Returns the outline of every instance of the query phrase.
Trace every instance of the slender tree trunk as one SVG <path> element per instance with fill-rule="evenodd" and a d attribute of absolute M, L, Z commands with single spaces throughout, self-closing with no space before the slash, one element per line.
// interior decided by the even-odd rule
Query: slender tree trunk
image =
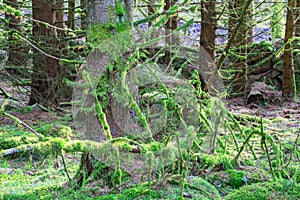
<path fill-rule="evenodd" d="M 232 45 L 232 51 L 236 54 L 232 56 L 235 58 L 231 60 L 233 69 L 236 72 L 232 81 L 231 92 L 231 96 L 240 96 L 242 95 L 247 96 L 250 90 L 247 84 L 247 62 L 246 58 L 248 41 L 249 27 L 248 21 L 249 17 L 247 11 L 247 16 L 243 18 L 243 20 L 237 32 L 234 31 L 239 23 L 239 20 L 243 10 L 246 0 L 231 0 L 230 3 L 229 10 L 230 14 L 229 21 L 229 38 L 234 37 Z"/>
<path fill-rule="evenodd" d="M 203 0 L 201 3 L 201 8 L 202 6 L 201 13 L 201 22 L 202 20 L 201 26 L 201 30 L 200 45 L 205 49 L 212 59 L 214 62 L 215 60 L 215 50 L 216 30 L 217 26 L 216 13 L 216 1 L 214 0 L 205 1 Z"/>
<path fill-rule="evenodd" d="M 68 13 L 68 28 L 72 29 L 73 31 L 75 28 L 75 0 L 68 0 L 68 10 L 69 8 Z"/>
<path fill-rule="evenodd" d="M 56 0 L 55 5 L 55 12 L 56 18 L 55 25 L 60 29 L 57 29 L 57 33 L 58 39 L 57 46 L 59 57 L 64 57 L 64 56 L 61 50 L 63 50 L 67 47 L 67 43 L 65 39 L 66 37 L 66 32 L 63 30 L 66 26 L 64 18 L 64 0 Z M 72 86 L 66 84 L 62 82 L 58 82 L 58 89 L 57 94 L 65 101 L 70 101 L 72 98 Z M 60 68 L 59 75 L 61 77 L 57 80 L 63 80 L 63 78 L 66 78 L 72 81 L 74 81 L 74 77 L 71 76 L 72 72 L 71 72 L 74 68 L 74 64 L 62 63 L 60 63 L 59 70 Z"/>
<path fill-rule="evenodd" d="M 178 28 L 178 18 L 177 14 L 173 16 L 170 16 L 165 26 L 165 41 L 169 46 L 170 47 L 166 49 L 165 54 L 165 63 L 170 63 L 171 59 L 171 46 L 174 45 L 178 44 L 178 38 L 174 37 L 176 36 L 171 33 L 177 28 Z M 178 0 L 166 0 L 164 9 L 167 10 L 174 6 L 177 1 Z"/>
<path fill-rule="evenodd" d="M 23 28 L 21 22 L 21 17 L 19 17 L 9 13 L 5 13 L 5 17 L 8 22 L 7 24 L 9 33 L 8 39 L 9 43 L 8 50 L 8 65 L 16 66 L 20 66 L 26 64 L 26 56 L 24 47 L 21 40 L 16 37 L 14 33 L 17 32 L 21 33 L 23 32 Z M 19 5 L 18 0 L 4 0 L 4 3 L 16 9 L 19 9 Z M 12 70 L 15 71 L 17 70 Z"/>
<path fill-rule="evenodd" d="M 155 9 L 154 3 L 155 5 L 155 0 L 149 0 L 148 9 L 148 16 L 150 16 L 154 14 L 156 10 Z M 154 46 L 151 46 L 150 48 L 150 52 L 148 53 L 150 53 L 149 57 L 153 57 L 155 54 L 155 50 Z M 148 28 L 150 29 L 152 25 L 152 21 L 150 20 L 148 23 Z M 155 34 L 153 33 L 151 33 L 151 39 L 154 39 L 155 38 Z"/>
<path fill-rule="evenodd" d="M 33 71 L 31 86 L 31 92 L 29 104 L 31 105 L 35 103 L 49 104 L 58 105 L 58 101 L 57 90 L 59 82 L 59 64 L 58 60 L 45 54 L 40 52 L 41 51 L 34 50 Z M 33 22 L 33 36 L 35 40 L 40 44 L 39 48 L 48 54 L 53 56 L 57 56 L 57 33 L 55 29 L 47 25 L 55 25 L 56 19 L 56 14 L 53 8 L 54 5 L 50 4 L 45 0 L 32 0 L 33 12 L 33 19 L 38 20 Z M 37 22 L 39 21 L 43 23 Z"/>
<path fill-rule="evenodd" d="M 295 80 L 297 84 L 296 83 L 297 91 L 299 91 L 300 93 L 300 39 L 297 39 L 294 44 L 296 51 L 296 53 L 294 53 L 295 74 Z M 300 38 L 300 0 L 297 0 L 296 4 L 296 8 L 295 17 L 296 18 L 295 25 L 295 37 Z"/>
<path fill-rule="evenodd" d="M 285 43 L 285 47 L 283 57 L 284 64 L 283 69 L 283 81 L 282 96 L 288 98 L 295 100 L 296 98 L 296 94 L 295 77 L 294 73 L 293 54 L 293 49 L 290 41 L 289 40 L 293 37 L 294 29 L 294 16 L 293 9 L 295 9 L 296 4 L 296 0 L 288 0 L 287 15 L 286 19 L 285 40 L 284 38 Z"/>
<path fill-rule="evenodd" d="M 88 0 L 80 0 L 80 4 L 82 9 L 81 18 L 81 30 L 85 30 L 86 29 L 87 17 L 86 19 L 87 11 L 87 6 L 86 1 Z"/>

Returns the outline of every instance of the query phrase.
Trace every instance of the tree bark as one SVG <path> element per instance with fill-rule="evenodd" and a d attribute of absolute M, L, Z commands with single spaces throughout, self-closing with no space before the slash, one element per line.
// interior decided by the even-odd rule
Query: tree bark
<path fill-rule="evenodd" d="M 33 68 L 32 67 L 33 72 L 31 86 L 31 93 L 29 103 L 31 105 L 38 103 L 49 105 L 49 103 L 56 106 L 58 105 L 58 101 L 57 90 L 59 82 L 59 62 L 57 59 L 48 56 L 35 49 L 34 51 Z M 52 27 L 48 26 L 47 24 L 54 26 L 56 21 L 56 14 L 53 8 L 54 5 L 50 4 L 47 0 L 32 0 L 33 12 L 33 19 L 38 21 L 33 21 L 33 36 L 35 40 L 39 43 L 39 48 L 48 54 L 53 56 L 57 55 L 57 34 L 56 30 Z"/>
<path fill-rule="evenodd" d="M 119 22 L 125 22 L 129 19 L 130 21 L 132 16 L 131 11 L 132 1 L 120 1 L 117 3 L 121 3 L 126 7 L 126 12 L 124 16 L 120 12 L 118 17 L 116 10 L 117 1 L 115 0 L 110 1 L 104 0 L 93 0 L 89 2 L 87 13 L 88 27 L 89 27 L 87 40 L 89 41 L 89 35 L 93 34 L 92 29 L 95 24 L 98 30 L 103 28 L 103 34 L 111 35 L 116 33 L 116 28 Z M 106 67 L 109 63 L 109 56 L 106 54 L 97 50 L 97 47 L 89 56 L 87 59 L 88 69 L 87 71 L 90 72 L 91 79 L 106 82 L 107 86 L 108 85 L 112 84 L 109 82 L 114 80 L 113 79 L 107 80 L 101 76 L 100 70 L 105 71 L 101 67 L 105 66 Z M 95 112 L 87 112 L 82 114 L 82 119 L 86 125 L 86 132 L 90 140 L 97 141 L 103 141 L 109 139 L 109 138 L 104 137 L 104 132 L 101 126 L 99 118 L 95 117 Z M 76 175 L 73 180 L 77 182 L 80 187 L 83 181 L 83 177 L 87 177 L 94 171 L 93 160 L 89 153 L 84 153 L 82 156 L 80 169 Z M 107 124 L 109 125 L 109 131 L 112 136 L 115 137 L 123 133 L 116 122 L 112 112 L 111 103 L 111 95 L 106 93 L 109 102 L 107 106 L 103 109 Z M 101 99 L 94 95 L 90 94 L 91 95 L 87 95 L 87 99 L 85 103 L 90 105 L 83 105 L 86 107 L 93 108 L 95 105 L 95 97 L 99 102 Z M 101 37 L 92 42 L 96 46 L 108 37 Z M 115 26 L 108 30 L 102 27 L 107 27 L 108 24 L 114 24 Z M 94 59 L 96 56 L 99 59 L 101 63 Z M 106 91 L 108 93 L 111 91 Z"/>
<path fill-rule="evenodd" d="M 179 43 L 178 38 L 176 38 L 176 35 L 172 34 L 173 30 L 176 30 L 174 29 L 178 28 L 178 18 L 177 14 L 173 16 L 170 16 L 165 26 L 165 41 L 168 46 L 168 48 L 166 48 L 165 55 L 165 62 L 166 64 L 170 63 L 171 59 L 171 46 Z M 177 1 L 178 0 L 166 0 L 165 2 L 165 6 L 164 8 L 166 11 L 173 7 Z"/>
<path fill-rule="evenodd" d="M 300 93 L 300 39 L 299 39 L 295 41 L 294 45 L 297 53 L 294 54 L 294 61 L 295 75 L 296 87 L 297 91 L 299 91 Z M 295 26 L 295 37 L 296 37 L 300 38 L 300 0 L 297 0 L 296 5 L 296 12 L 295 19 L 296 17 Z"/>
<path fill-rule="evenodd" d="M 73 29 L 71 30 L 75 30 L 75 0 L 68 0 L 68 10 L 69 8 L 68 13 L 68 28 Z"/>
<path fill-rule="evenodd" d="M 80 0 L 80 3 L 82 10 L 80 24 L 81 22 L 81 30 L 85 30 L 86 29 L 87 17 L 86 19 L 87 11 L 87 7 L 86 0 Z"/>
<path fill-rule="evenodd" d="M 251 32 L 249 26 L 247 22 L 249 18 L 249 12 L 247 12 L 246 16 L 242 18 L 240 16 L 242 15 L 244 7 L 246 3 L 246 0 L 232 0 L 229 5 L 229 24 L 228 22 L 229 28 L 229 39 L 234 36 L 234 40 L 232 42 L 232 51 L 234 52 L 233 59 L 229 60 L 231 61 L 233 70 L 235 70 L 235 74 L 232 81 L 231 92 L 230 91 L 231 96 L 243 96 L 241 95 L 247 96 L 250 90 L 250 87 L 247 87 L 247 62 L 246 58 L 247 50 L 249 31 Z M 240 26 L 237 32 L 235 30 L 238 24 Z M 249 6 L 252 4 L 250 2 Z"/>
<path fill-rule="evenodd" d="M 293 37 L 294 29 L 294 16 L 293 9 L 295 9 L 296 4 L 296 0 L 288 0 L 287 15 L 286 19 L 285 40 L 284 38 L 285 45 L 283 57 L 284 66 L 283 67 L 283 79 L 282 96 L 291 99 L 295 100 L 296 98 L 296 94 L 295 77 L 294 73 L 293 54 L 293 48 L 291 44 L 291 41 L 288 41 Z"/>
<path fill-rule="evenodd" d="M 17 32 L 17 33 L 21 33 L 23 32 L 23 28 L 21 22 L 21 17 L 15 16 L 14 15 L 9 13 L 5 13 L 5 19 L 9 22 L 7 23 L 9 34 L 8 39 L 9 43 L 8 50 L 8 65 L 17 66 L 21 66 L 25 64 L 26 64 L 26 60 L 27 54 L 25 53 L 25 49 L 22 41 L 16 37 L 14 33 Z M 19 5 L 18 0 L 4 0 L 4 3 L 16 9 L 19 9 Z M 18 70 L 13 70 L 14 73 Z"/>
<path fill-rule="evenodd" d="M 216 30 L 217 26 L 216 13 L 216 1 L 214 0 L 205 1 L 203 0 L 201 3 L 201 30 L 200 45 L 205 49 L 212 59 L 214 62 L 215 60 L 215 50 Z"/>

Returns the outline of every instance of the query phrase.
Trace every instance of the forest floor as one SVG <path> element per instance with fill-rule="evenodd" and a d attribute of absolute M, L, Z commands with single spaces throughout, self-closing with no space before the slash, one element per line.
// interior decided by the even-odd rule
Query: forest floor
<path fill-rule="evenodd" d="M 65 153 L 63 157 L 67 167 L 65 169 L 61 155 L 49 155 L 38 152 L 23 153 L 0 158 L 0 198 L 9 199 L 87 199 L 102 195 L 125 193 L 122 189 L 115 188 L 111 189 L 106 186 L 104 188 L 100 181 L 87 184 L 85 188 L 80 192 L 73 190 L 67 189 L 65 184 L 68 182 L 67 172 L 71 178 L 74 176 L 79 168 L 81 153 Z M 300 98 L 299 94 L 296 102 L 285 101 L 282 97 L 279 91 L 266 91 L 266 102 L 263 106 L 255 104 L 245 105 L 245 100 L 242 98 L 224 99 L 224 103 L 227 109 L 236 116 L 239 116 L 244 126 L 255 126 L 260 123 L 258 119 L 263 118 L 270 121 L 265 124 L 265 130 L 270 132 L 274 139 L 282 145 L 282 153 L 288 155 L 293 155 L 294 150 L 296 155 L 291 158 L 291 167 L 281 176 L 285 179 L 292 179 L 298 183 L 300 182 L 299 167 L 299 142 L 297 136 L 300 125 Z M 186 198 L 197 199 L 216 199 L 229 197 L 228 194 L 232 193 L 245 184 L 249 185 L 256 183 L 262 184 L 271 182 L 272 178 L 270 171 L 267 157 L 260 148 L 260 144 L 258 139 L 252 142 L 257 144 L 254 148 L 258 158 L 254 160 L 250 149 L 246 149 L 242 154 L 241 162 L 232 169 L 228 170 L 225 163 L 215 165 L 207 168 L 192 168 L 189 175 L 189 180 L 198 177 L 207 181 L 212 187 L 217 189 L 218 194 L 214 194 L 215 191 L 208 186 L 203 190 L 207 190 L 211 193 L 198 198 L 199 191 L 203 192 L 200 186 L 189 190 L 186 190 L 184 194 Z M 46 112 L 38 106 L 29 107 L 15 102 L 10 102 L 8 113 L 16 117 L 39 132 L 51 137 L 57 136 L 62 137 L 77 138 L 75 131 L 75 126 L 72 120 L 71 113 L 63 114 L 55 112 Z M 6 116 L 2 115 L 0 119 L 0 151 L 20 145 L 25 144 L 29 144 L 37 142 L 35 136 L 27 129 Z M 153 189 L 160 192 L 160 199 L 175 199 L 179 189 L 169 182 L 161 182 Z M 266 198 L 280 197 L 281 193 L 280 188 L 272 193 Z M 69 126 L 72 130 L 64 136 L 60 135 L 66 133 L 56 133 Z M 116 199 L 132 199 L 125 196 L 113 197 Z M 281 200 L 286 197 L 283 191 Z M 135 199 L 148 199 L 144 196 Z M 289 160 L 289 156 L 285 156 L 285 161 Z M 129 195 L 136 195 L 131 190 Z M 266 185 L 262 185 L 264 189 L 269 187 Z M 298 146 L 293 144 L 298 140 Z M 110 200 L 112 196 L 106 196 Z M 249 115 L 254 118 L 249 119 Z M 3 98 L 0 102 L 3 103 Z"/>

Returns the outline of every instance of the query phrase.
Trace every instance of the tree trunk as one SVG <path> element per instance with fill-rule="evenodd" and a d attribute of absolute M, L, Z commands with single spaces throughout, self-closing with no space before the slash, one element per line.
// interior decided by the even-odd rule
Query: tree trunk
<path fill-rule="evenodd" d="M 55 13 L 56 17 L 55 26 L 59 28 L 63 29 L 65 28 L 64 13 L 64 0 L 56 0 L 55 5 Z M 57 32 L 60 39 L 63 39 L 64 37 L 65 31 L 61 30 L 58 29 Z"/>
<path fill-rule="evenodd" d="M 175 34 L 174 36 L 172 33 L 174 29 L 178 28 L 178 18 L 177 14 L 173 16 L 170 16 L 165 26 L 165 41 L 168 46 L 168 48 L 166 48 L 165 55 L 165 62 L 166 64 L 170 63 L 171 59 L 171 46 L 179 43 L 178 38 L 175 38 Z M 166 11 L 173 7 L 177 1 L 178 0 L 166 0 L 165 2 L 165 6 L 164 8 Z"/>
<path fill-rule="evenodd" d="M 296 52 L 296 54 L 294 51 L 294 58 L 295 78 L 297 91 L 300 92 L 300 41 L 299 39 L 295 41 L 294 45 Z M 300 0 L 297 0 L 296 4 L 297 9 L 295 13 L 296 13 L 295 18 L 296 18 L 295 25 L 295 37 L 296 37 L 300 38 Z"/>
<path fill-rule="evenodd" d="M 283 81 L 282 96 L 291 99 L 295 100 L 296 98 L 296 94 L 295 77 L 294 73 L 293 56 L 293 49 L 290 41 L 289 40 L 293 37 L 294 29 L 294 16 L 293 9 L 295 9 L 296 4 L 296 0 L 288 0 L 287 14 L 286 21 L 285 37 L 284 41 L 285 43 L 285 47 L 283 57 L 284 66 L 283 67 Z"/>
<path fill-rule="evenodd" d="M 75 30 L 75 0 L 68 0 L 68 10 L 69 8 L 68 13 L 68 28 L 73 29 L 71 30 Z"/>
<path fill-rule="evenodd" d="M 55 25 L 60 29 L 57 29 L 58 41 L 57 46 L 58 50 L 62 50 L 66 48 L 67 47 L 67 43 L 65 39 L 66 37 L 66 33 L 64 29 L 65 29 L 64 10 L 64 0 L 56 0 L 55 4 L 55 8 L 56 18 Z M 58 89 L 57 93 L 62 100 L 63 98 L 63 101 L 71 101 L 72 97 L 72 86 L 62 82 L 59 82 Z M 72 72 L 71 72 L 74 68 L 74 64 L 64 63 L 60 63 L 59 69 L 60 67 L 59 75 L 62 76 L 58 79 L 62 81 L 64 77 L 72 81 L 74 81 L 74 77 L 71 76 Z M 59 51 L 59 57 L 64 57 L 62 51 Z"/>
<path fill-rule="evenodd" d="M 232 0 L 229 5 L 229 15 L 230 13 L 229 20 L 229 41 L 232 36 L 235 38 L 232 43 L 232 50 L 234 53 L 233 58 L 229 61 L 231 61 L 233 70 L 235 70 L 235 74 L 232 81 L 231 92 L 231 96 L 243 96 L 241 95 L 247 96 L 250 90 L 250 87 L 247 87 L 247 60 L 245 59 L 247 52 L 248 38 L 249 30 L 251 30 L 247 22 L 249 18 L 248 13 L 243 19 L 242 24 L 239 20 L 245 5 L 246 1 L 244 0 Z M 238 31 L 236 33 L 235 30 L 240 22 L 241 23 Z"/>
<path fill-rule="evenodd" d="M 273 0 L 272 5 L 272 12 L 271 25 L 272 41 L 275 42 L 278 40 L 282 39 L 284 36 L 284 4 L 282 1 L 282 0 L 278 2 L 278 0 Z"/>
<path fill-rule="evenodd" d="M 201 30 L 200 45 L 205 49 L 212 59 L 214 62 L 215 60 L 215 50 L 216 30 L 217 26 L 216 13 L 216 1 L 214 0 L 210 0 L 208 1 L 202 1 L 201 4 Z"/>
<path fill-rule="evenodd" d="M 148 16 L 150 16 L 154 14 L 156 10 L 155 9 L 155 5 L 154 7 L 155 1 L 156 0 L 149 0 L 148 7 Z M 153 57 L 155 54 L 155 50 L 154 45 L 150 47 L 149 54 L 150 52 L 149 57 Z M 151 20 L 148 23 L 148 28 L 150 29 L 153 23 Z M 154 39 L 155 37 L 155 32 L 153 33 L 151 33 L 151 39 Z"/>
<path fill-rule="evenodd" d="M 16 37 L 14 33 L 17 32 L 17 33 L 21 33 L 23 32 L 23 28 L 21 24 L 21 17 L 16 16 L 12 14 L 6 13 L 5 14 L 5 18 L 8 22 L 7 26 L 8 26 L 9 35 L 7 41 L 9 42 L 8 51 L 8 65 L 12 65 L 14 69 L 15 67 L 13 66 L 21 66 L 25 64 L 26 64 L 26 56 L 24 46 L 22 41 Z M 19 5 L 18 0 L 4 0 L 4 3 L 16 9 L 19 9 Z M 18 70 L 13 70 L 14 73 Z"/>
<path fill-rule="evenodd" d="M 80 22 L 81 24 L 81 30 L 85 30 L 86 29 L 87 17 L 86 19 L 87 11 L 87 7 L 86 0 L 80 0 L 80 5 L 82 9 L 81 18 Z"/>
<path fill-rule="evenodd" d="M 88 35 L 87 40 L 95 45 L 95 47 L 106 39 L 112 34 L 116 34 L 117 30 L 118 23 L 122 23 L 131 20 L 132 15 L 131 12 L 132 1 L 118 1 L 114 0 L 110 1 L 104 0 L 93 0 L 89 2 L 87 13 L 88 25 L 89 29 L 87 35 Z M 99 75 L 99 71 L 104 69 L 98 69 L 109 64 L 109 56 L 95 49 L 91 54 L 95 54 L 87 58 L 87 62 L 89 68 L 94 68 L 87 70 L 92 72 L 90 75 L 92 80 L 96 79 L 100 81 L 106 82 L 107 85 L 110 85 L 112 80 L 107 80 Z M 89 138 L 87 138 L 91 140 L 100 142 L 110 138 L 104 137 L 102 133 L 104 132 L 99 121 L 95 116 L 93 112 L 88 112 L 82 114 L 82 119 L 86 125 L 86 131 Z M 77 182 L 79 186 L 81 186 L 83 177 L 87 177 L 94 171 L 94 167 L 88 163 L 90 163 L 93 161 L 89 153 L 84 153 L 82 156 L 80 169 L 76 175 L 73 179 L 73 181 Z M 107 94 L 108 101 L 108 105 L 103 109 L 107 124 L 109 125 L 109 131 L 112 136 L 115 137 L 122 134 L 122 130 L 121 130 L 116 122 L 112 112 L 111 105 L 111 96 Z M 95 107 L 95 96 L 91 94 L 86 97 L 90 99 L 85 102 L 92 105 L 83 105 L 86 107 Z M 117 9 L 117 3 L 121 3 L 126 9 L 126 13 L 119 12 Z M 101 38 L 93 38 L 94 31 L 101 31 Z M 108 24 L 115 24 L 108 30 L 106 28 Z M 101 63 L 95 62 L 95 56 L 99 59 Z M 102 99 L 97 99 L 100 101 Z M 92 28 L 96 27 L 96 29 Z M 106 69 L 103 71 L 107 71 Z"/>
<path fill-rule="evenodd" d="M 35 49 L 34 52 L 33 66 L 32 70 L 33 70 L 31 86 L 31 92 L 29 104 L 31 105 L 36 103 L 40 103 L 44 104 L 49 105 L 49 103 L 53 105 L 58 105 L 57 87 L 60 82 L 59 78 L 59 61 L 52 56 L 57 56 L 57 33 L 55 29 L 47 24 L 54 26 L 56 21 L 56 14 L 53 8 L 55 6 L 44 0 L 32 0 L 33 12 L 33 19 L 38 21 L 33 21 L 33 36 L 35 40 L 39 43 L 39 48 L 48 54 L 43 53 Z"/>

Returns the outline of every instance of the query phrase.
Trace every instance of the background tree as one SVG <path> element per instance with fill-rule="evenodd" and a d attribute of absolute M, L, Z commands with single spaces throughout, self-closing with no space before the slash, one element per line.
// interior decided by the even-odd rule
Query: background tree
<path fill-rule="evenodd" d="M 46 50 L 48 55 L 34 48 L 33 65 L 32 71 L 33 71 L 31 83 L 31 92 L 30 96 L 29 105 L 37 103 L 58 105 L 58 97 L 57 93 L 58 85 L 61 82 L 59 74 L 59 60 L 54 56 L 58 55 L 57 49 L 57 45 L 58 41 L 56 28 L 54 28 L 56 21 L 56 11 L 52 8 L 56 6 L 54 4 L 44 0 L 32 0 L 33 14 L 33 36 L 35 41 L 38 41 L 38 48 L 42 50 Z"/>
<path fill-rule="evenodd" d="M 216 1 L 212 0 L 208 0 L 210 1 L 202 1 L 201 4 L 201 27 L 200 44 L 208 53 L 211 57 L 214 62 L 215 60 L 215 45 L 217 24 L 216 13 Z"/>
<path fill-rule="evenodd" d="M 24 29 L 22 23 L 22 19 L 21 14 L 19 15 L 15 15 L 15 13 L 9 12 L 5 12 L 5 17 L 7 21 L 7 25 L 6 25 L 8 33 L 8 38 L 7 42 L 8 44 L 7 48 L 8 52 L 8 65 L 12 66 L 13 70 L 14 68 L 16 73 L 16 66 L 21 66 L 26 64 L 26 55 L 25 51 L 24 44 L 17 36 L 17 34 L 23 33 Z M 18 10 L 20 9 L 18 0 L 4 0 L 4 3 Z M 19 73 L 23 71 L 21 70 L 20 69 Z"/>
<path fill-rule="evenodd" d="M 284 3 L 281 1 L 274 0 L 272 4 L 272 11 L 271 26 L 272 41 L 275 42 L 277 41 L 275 40 L 282 39 L 284 36 Z"/>
<path fill-rule="evenodd" d="M 295 20 L 296 18 L 295 25 L 295 34 L 296 40 L 294 44 L 295 50 L 294 48 L 295 71 L 297 91 L 300 91 L 300 0 L 297 0 L 296 5 Z"/>
<path fill-rule="evenodd" d="M 284 39 L 285 45 L 283 56 L 283 60 L 284 64 L 283 69 L 283 84 L 282 93 L 283 97 L 290 98 L 295 100 L 296 98 L 295 73 L 294 75 L 293 53 L 293 48 L 291 44 L 291 40 L 293 36 L 294 30 L 294 19 L 295 21 L 294 14 L 294 10 L 296 5 L 296 1 L 294 0 L 290 0 L 288 1 L 287 12 L 286 20 L 285 37 Z"/>
<path fill-rule="evenodd" d="M 247 47 L 249 44 L 249 35 L 251 38 L 251 24 L 249 24 L 249 8 L 252 1 L 240 0 L 230 0 L 229 3 L 229 19 L 228 26 L 229 28 L 228 33 L 229 42 L 232 37 L 231 50 L 232 59 L 231 60 L 232 64 L 232 68 L 234 71 L 234 76 L 232 82 L 230 94 L 234 96 L 246 95 L 249 91 L 249 87 L 246 87 L 247 79 L 247 62 L 246 57 L 247 51 Z"/>
<path fill-rule="evenodd" d="M 73 31 L 75 28 L 75 0 L 68 0 L 68 28 L 72 29 Z"/>

